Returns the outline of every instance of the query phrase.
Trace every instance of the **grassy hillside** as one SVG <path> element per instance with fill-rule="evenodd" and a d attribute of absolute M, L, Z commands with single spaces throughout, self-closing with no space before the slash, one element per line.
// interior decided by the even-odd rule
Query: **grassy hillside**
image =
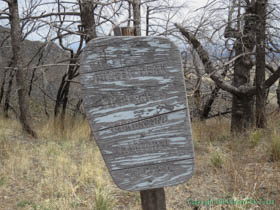
<path fill-rule="evenodd" d="M 96 145 L 90 138 L 90 131 L 87 121 L 81 120 L 74 125 L 68 125 L 66 130 L 62 133 L 53 127 L 53 122 L 38 123 L 36 129 L 40 136 L 39 140 L 32 140 L 27 136 L 22 136 L 19 124 L 15 120 L 0 119 L 0 209 L 7 210 L 24 209 L 43 210 L 96 209 L 103 210 L 114 209 L 119 210 L 123 209 L 132 210 L 140 209 L 140 200 L 138 192 L 128 192 L 120 190 L 114 185 L 106 168 Z M 214 119 L 205 123 L 193 122 L 193 127 L 195 151 L 195 174 L 189 182 L 178 186 L 166 188 L 167 205 L 169 210 L 193 209 L 197 206 L 203 209 L 279 209 L 280 203 L 280 135 L 279 114 L 269 120 L 270 130 L 254 130 L 243 136 L 231 136 L 229 132 L 229 123 L 222 119 Z M 227 200 L 235 199 L 240 202 L 247 199 L 262 200 L 262 204 L 233 205 L 221 204 Z"/>

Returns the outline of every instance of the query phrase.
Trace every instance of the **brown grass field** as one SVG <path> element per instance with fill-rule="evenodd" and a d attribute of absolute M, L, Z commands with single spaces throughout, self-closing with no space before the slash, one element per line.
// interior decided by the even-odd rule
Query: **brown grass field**
<path fill-rule="evenodd" d="M 139 192 L 128 192 L 118 189 L 112 181 L 97 147 L 90 137 L 90 130 L 87 122 L 81 120 L 75 125 L 68 125 L 63 133 L 53 127 L 54 123 L 50 120 L 46 123 L 37 123 L 36 129 L 39 134 L 39 139 L 35 140 L 23 135 L 19 124 L 14 120 L 0 118 L 0 210 L 68 210 L 72 209 L 119 210 L 141 210 L 141 204 Z M 168 210 L 211 209 L 280 209 L 280 132 L 279 113 L 269 119 L 269 129 L 263 130 L 253 130 L 242 136 L 231 136 L 229 129 L 229 122 L 225 119 L 213 119 L 206 122 L 192 122 L 195 152 L 195 172 L 193 176 L 187 183 L 172 187 L 165 188 Z"/>

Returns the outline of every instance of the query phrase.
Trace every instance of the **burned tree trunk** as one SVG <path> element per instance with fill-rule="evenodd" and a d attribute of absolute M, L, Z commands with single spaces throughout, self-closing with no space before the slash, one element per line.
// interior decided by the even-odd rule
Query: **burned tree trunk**
<path fill-rule="evenodd" d="M 95 18 L 94 13 L 95 8 L 96 10 L 97 5 L 94 4 L 94 1 L 88 0 L 82 0 L 80 4 L 80 6 L 81 16 L 80 16 L 82 24 L 86 37 L 85 39 L 86 43 L 93 39 L 97 37 L 96 28 Z"/>
<path fill-rule="evenodd" d="M 254 97 L 241 97 L 233 96 L 232 109 L 231 127 L 231 131 L 234 133 L 240 133 L 244 132 L 248 129 L 253 127 L 254 123 Z"/>
<path fill-rule="evenodd" d="M 250 61 L 250 57 L 242 55 L 244 52 L 242 41 L 244 42 L 246 40 L 240 40 L 240 44 L 235 49 L 236 54 L 241 56 L 235 61 L 234 76 L 234 81 L 232 85 L 223 80 L 223 76 L 217 73 L 216 72 L 207 52 L 202 46 L 200 42 L 188 31 L 177 24 L 176 23 L 176 27 L 180 29 L 181 33 L 188 39 L 200 57 L 201 60 L 204 65 L 206 73 L 210 74 L 210 78 L 215 82 L 218 87 L 226 91 L 231 93 L 233 95 L 232 120 L 232 132 L 241 132 L 245 129 L 253 125 L 254 114 L 253 109 L 253 104 L 254 100 L 253 94 L 247 94 L 244 86 L 248 86 L 250 82 L 250 69 L 253 67 Z"/>
<path fill-rule="evenodd" d="M 62 127 L 60 128 L 64 129 L 64 123 L 67 105 L 70 91 L 71 81 L 79 75 L 79 66 L 77 62 L 80 54 L 81 55 L 84 39 L 86 43 L 93 39 L 97 37 L 95 20 L 94 11 L 97 8 L 93 1 L 88 0 L 84 0 L 80 2 L 80 12 L 81 12 L 80 16 L 82 24 L 80 28 L 79 28 L 81 33 L 85 33 L 80 38 L 80 44 L 76 53 L 74 53 L 72 49 L 66 48 L 62 43 L 61 37 L 60 39 L 60 46 L 65 50 L 70 51 L 70 61 L 67 72 L 65 74 L 62 78 L 59 89 L 57 94 L 54 115 L 56 119 L 60 114 L 60 119 Z"/>
<path fill-rule="evenodd" d="M 254 96 L 240 95 L 233 95 L 232 102 L 232 108 L 231 127 L 231 132 L 236 133 L 242 132 L 250 128 L 254 125 Z M 233 85 L 238 88 L 242 86 L 248 86 L 250 83 L 250 71 L 252 67 L 249 60 L 249 56 L 242 56 L 235 61 L 234 68 L 234 74 Z M 245 52 L 242 44 L 243 40 L 239 40 L 236 49 L 236 55 L 240 55 Z"/>
<path fill-rule="evenodd" d="M 241 36 L 231 38 L 236 38 L 235 45 L 235 55 L 240 57 L 235 61 L 234 66 L 234 74 L 233 85 L 238 88 L 243 86 L 250 86 L 251 79 L 250 74 L 253 64 L 251 57 L 248 53 L 252 52 L 254 48 L 256 43 L 255 36 L 255 29 L 256 25 L 255 22 L 256 18 L 255 13 L 255 6 L 253 2 L 247 4 L 246 11 L 244 15 L 244 28 Z M 255 118 L 254 113 L 254 103 L 255 97 L 252 95 L 234 95 L 232 101 L 232 109 L 231 132 L 238 133 L 246 130 L 254 125 Z"/>
<path fill-rule="evenodd" d="M 231 131 L 234 133 L 241 133 L 254 126 L 255 118 L 254 106 L 255 98 L 255 94 L 259 93 L 257 104 L 258 108 L 261 110 L 258 121 L 263 128 L 264 120 L 265 91 L 280 77 L 280 66 L 269 78 L 265 80 L 264 69 L 265 53 L 264 48 L 265 34 L 265 18 L 267 18 L 265 13 L 267 1 L 262 0 L 256 3 L 253 1 L 244 1 L 245 5 L 245 12 L 242 16 L 242 21 L 237 22 L 237 29 L 232 29 L 230 24 L 225 31 L 225 37 L 235 39 L 234 46 L 235 57 L 234 62 L 234 77 L 232 85 L 231 85 L 220 77 L 222 76 L 218 74 L 209 58 L 208 53 L 203 48 L 200 42 L 188 31 L 177 24 L 174 24 L 188 40 L 197 51 L 205 68 L 206 73 L 208 73 L 217 86 L 233 95 L 232 106 L 232 112 Z M 258 62 L 258 68 L 257 72 L 258 76 L 255 86 L 251 84 L 250 73 L 254 64 L 253 60 L 251 59 L 251 55 L 253 54 L 256 43 L 256 22 L 258 19 L 256 14 L 261 14 L 263 28 L 258 28 L 262 34 L 258 34 L 257 40 L 260 44 L 257 53 L 259 54 L 257 58 Z M 242 24 L 243 27 L 238 27 Z"/>
<path fill-rule="evenodd" d="M 10 100 L 12 89 L 15 72 L 14 69 L 10 69 L 10 71 L 8 85 L 5 95 L 5 99 L 3 111 L 4 113 L 4 117 L 7 118 L 9 117 L 8 113 L 10 106 Z"/>
<path fill-rule="evenodd" d="M 276 91 L 277 97 L 278 109 L 280 112 L 280 81 L 279 79 L 278 87 Z"/>
<path fill-rule="evenodd" d="M 206 120 L 208 117 L 211 111 L 212 107 L 213 104 L 219 93 L 220 89 L 217 85 L 211 93 L 210 97 L 206 102 L 201 113 L 200 118 L 202 120 Z"/>
<path fill-rule="evenodd" d="M 56 117 L 60 115 L 61 116 L 61 120 L 64 121 L 66 110 L 67 105 L 68 101 L 68 97 L 70 89 L 70 84 L 71 80 L 78 76 L 78 66 L 75 66 L 76 62 L 77 61 L 71 61 L 67 71 L 62 78 L 57 94 L 55 107 L 54 112 L 54 116 Z"/>
<path fill-rule="evenodd" d="M 201 113 L 200 118 L 201 120 L 205 120 L 208 119 L 210 113 L 215 100 L 218 96 L 221 88 L 220 87 L 216 85 L 216 87 L 212 91 L 210 97 L 206 102 L 204 105 L 203 109 Z M 228 70 L 229 72 L 230 67 L 228 64 L 224 71 L 221 75 L 224 79 L 226 77 Z M 228 60 L 230 61 L 232 58 L 233 50 L 231 50 L 230 55 Z"/>
<path fill-rule="evenodd" d="M 146 17 L 146 36 L 149 36 L 150 20 L 150 15 L 151 11 L 149 6 L 147 6 Z"/>
<path fill-rule="evenodd" d="M 13 81 L 15 73 L 14 69 L 12 67 L 13 63 L 13 59 L 12 57 L 8 64 L 8 68 L 5 71 L 1 88 L 1 102 L 2 100 L 4 101 L 3 108 L 4 117 L 7 118 L 9 117 L 8 112 L 10 107 L 9 105 L 11 93 L 12 91 Z M 6 75 L 9 71 L 9 74 L 7 80 L 7 87 L 5 92 L 6 76 Z"/>
<path fill-rule="evenodd" d="M 1 104 L 3 99 L 4 93 L 4 89 L 6 82 L 6 78 L 7 70 L 4 70 L 4 72 L 1 86 L 0 93 L 0 104 Z"/>
<path fill-rule="evenodd" d="M 266 102 L 266 90 L 264 86 L 265 78 L 265 62 L 266 58 L 265 47 L 266 34 L 265 36 L 266 28 L 266 10 L 267 0 L 257 0 L 256 5 L 256 19 L 257 17 L 256 24 L 256 91 L 257 89 L 256 96 L 256 126 L 259 128 L 265 128 L 266 126 L 265 106 Z"/>
<path fill-rule="evenodd" d="M 20 114 L 19 118 L 24 131 L 29 134 L 33 137 L 36 138 L 37 136 L 33 129 L 31 128 L 29 120 L 30 115 L 28 102 L 27 97 L 27 88 L 24 76 L 24 72 L 23 51 L 22 34 L 20 26 L 20 20 L 18 10 L 18 1 L 16 0 L 10 0 L 12 1 L 8 1 L 8 5 L 10 14 L 9 19 L 11 27 L 11 38 L 13 57 L 13 63 L 16 70 L 16 80 L 17 86 L 18 102 L 19 106 Z"/>
<path fill-rule="evenodd" d="M 141 0 L 133 0 L 132 7 L 133 5 L 133 19 L 134 19 L 133 21 L 135 29 L 135 36 L 141 36 Z"/>

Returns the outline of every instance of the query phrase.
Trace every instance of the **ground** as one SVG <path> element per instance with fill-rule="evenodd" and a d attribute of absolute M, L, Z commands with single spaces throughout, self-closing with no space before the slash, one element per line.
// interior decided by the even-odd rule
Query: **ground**
<path fill-rule="evenodd" d="M 0 209 L 7 210 L 25 209 L 38 210 L 48 210 L 91 209 L 104 210 L 108 209 L 117 210 L 140 210 L 141 206 L 139 192 L 128 192 L 118 189 L 112 181 L 97 147 L 90 137 L 90 130 L 86 121 L 80 121 L 75 125 L 68 125 L 67 129 L 63 132 L 53 128 L 54 123 L 50 120 L 46 123 L 38 123 L 36 129 L 39 134 L 39 139 L 35 140 L 23 135 L 19 125 L 15 120 L 0 119 Z M 229 123 L 227 119 L 213 119 L 206 122 L 192 122 L 195 153 L 195 172 L 192 178 L 186 183 L 177 186 L 165 188 L 168 210 L 209 209 L 279 209 L 280 203 L 280 135 L 279 114 L 274 116 L 269 119 L 269 128 L 265 130 L 251 130 L 246 135 L 232 136 L 229 131 Z"/>

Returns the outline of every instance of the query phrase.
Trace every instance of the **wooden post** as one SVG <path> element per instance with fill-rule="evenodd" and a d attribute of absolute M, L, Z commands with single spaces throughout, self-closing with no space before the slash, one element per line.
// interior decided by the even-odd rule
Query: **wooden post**
<path fill-rule="evenodd" d="M 117 36 L 134 36 L 135 31 L 135 27 L 122 27 L 116 26 L 115 28 L 114 26 L 113 32 L 114 30 L 114 35 Z"/>
<path fill-rule="evenodd" d="M 166 210 L 166 204 L 165 193 L 164 188 L 159 188 L 157 189 L 152 189 L 144 190 L 140 191 L 141 201 L 142 209 L 145 210 Z M 134 36 L 135 32 L 135 28 L 133 27 L 116 27 L 114 30 L 115 36 Z"/>
<path fill-rule="evenodd" d="M 160 188 L 158 189 L 153 189 L 140 191 L 142 208 L 144 210 L 166 210 L 166 204 L 165 193 L 164 188 Z"/>

